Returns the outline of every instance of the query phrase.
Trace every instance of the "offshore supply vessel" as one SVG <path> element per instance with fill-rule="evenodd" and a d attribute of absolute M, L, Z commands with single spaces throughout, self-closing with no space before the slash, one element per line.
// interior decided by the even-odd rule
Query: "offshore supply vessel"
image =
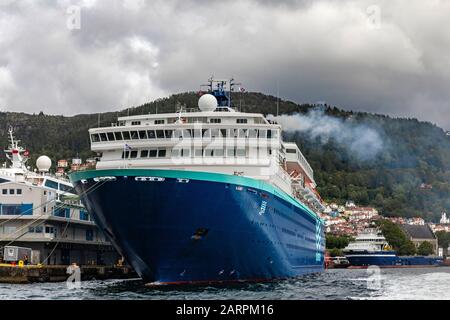
<path fill-rule="evenodd" d="M 398 256 L 395 250 L 392 249 L 380 230 L 373 228 L 367 228 L 357 235 L 354 241 L 350 242 L 347 247 L 344 248 L 343 251 L 350 264 L 350 267 L 366 267 L 374 265 L 385 268 L 422 266 L 437 266 L 443 264 L 443 258 L 435 256 L 422 256 L 418 255 L 414 256 Z"/>
<path fill-rule="evenodd" d="M 319 272 L 324 269 L 324 225 L 319 213 L 325 208 L 317 191 L 313 170 L 295 143 L 283 142 L 281 125 L 267 119 L 261 114 L 240 112 L 234 109 L 231 99 L 235 84 L 233 80 L 211 79 L 206 90 L 199 92 L 198 108 L 192 109 L 181 107 L 173 113 L 138 115 L 119 118 L 117 123 L 110 126 L 90 129 L 91 149 L 99 155 L 95 170 L 71 173 L 71 179 L 85 206 L 119 251 L 146 282 L 161 284 L 207 283 L 237 281 L 261 281 L 291 277 L 303 274 Z"/>

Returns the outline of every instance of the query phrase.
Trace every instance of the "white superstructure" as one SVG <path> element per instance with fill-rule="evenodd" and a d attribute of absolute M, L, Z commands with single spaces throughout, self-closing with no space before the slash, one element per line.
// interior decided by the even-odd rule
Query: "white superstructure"
<path fill-rule="evenodd" d="M 171 169 L 219 173 L 244 176 L 268 182 L 300 200 L 316 212 L 321 212 L 324 208 L 321 200 L 315 188 L 314 172 L 296 144 L 284 142 L 281 136 L 282 127 L 275 122 L 267 120 L 262 114 L 239 112 L 230 107 L 231 103 L 218 103 L 215 96 L 209 93 L 203 95 L 199 101 L 199 108 L 192 109 L 182 108 L 173 113 L 143 115 L 120 117 L 117 122 L 108 127 L 90 129 L 91 149 L 99 154 L 100 160 L 96 165 L 96 169 L 131 168 Z M 221 79 L 215 92 L 213 86 L 217 81 L 210 79 L 210 91 L 219 95 L 224 93 L 219 90 L 227 82 Z"/>
<path fill-rule="evenodd" d="M 379 230 L 375 229 L 369 228 L 358 234 L 354 241 L 348 244 L 349 245 L 342 250 L 345 252 L 377 252 L 385 250 L 389 247 L 388 243 L 385 238 Z"/>
<path fill-rule="evenodd" d="M 17 246 L 33 248 L 33 263 L 60 264 L 67 264 L 74 262 L 85 264 L 90 263 L 109 262 L 110 257 L 116 257 L 111 245 L 106 240 L 102 232 L 97 228 L 87 212 L 81 204 L 70 182 L 62 177 L 56 177 L 48 173 L 51 166 L 51 161 L 47 156 L 42 156 L 37 159 L 37 171 L 31 171 L 26 165 L 29 156 L 28 151 L 21 147 L 18 140 L 14 138 L 11 127 L 9 131 L 9 147 L 4 152 L 11 163 L 3 166 L 0 171 L 0 257 L 3 252 L 3 246 Z"/>

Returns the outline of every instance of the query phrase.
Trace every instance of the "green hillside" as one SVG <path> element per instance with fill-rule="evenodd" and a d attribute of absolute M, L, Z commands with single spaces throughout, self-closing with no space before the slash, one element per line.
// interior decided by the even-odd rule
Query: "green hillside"
<path fill-rule="evenodd" d="M 415 119 L 399 119 L 386 116 L 344 111 L 336 108 L 327 107 L 323 111 L 326 118 L 340 121 L 343 125 L 375 131 L 382 141 L 380 150 L 366 159 L 362 159 L 357 154 L 362 150 L 347 148 L 354 138 L 348 136 L 337 139 L 332 135 L 325 141 L 319 136 L 311 136 L 310 132 L 302 131 L 298 132 L 290 131 L 285 134 L 286 139 L 296 141 L 314 169 L 319 190 L 324 200 L 344 203 L 348 198 L 364 205 L 372 205 L 380 209 L 382 214 L 389 216 L 421 216 L 427 219 L 436 221 L 442 211 L 450 211 L 450 139 L 441 128 L 426 122 L 421 122 Z M 7 112 L 0 113 L 0 146 L 7 147 L 7 127 L 13 125 L 17 137 L 25 142 L 33 157 L 31 163 L 41 154 L 45 154 L 54 159 L 72 158 L 77 155 L 85 158 L 93 155 L 89 150 L 88 128 L 97 126 L 98 120 L 104 126 L 116 121 L 117 116 L 150 113 L 174 112 L 177 105 L 184 104 L 188 107 L 196 106 L 198 97 L 193 93 L 182 93 L 123 111 L 99 114 L 81 115 L 69 117 L 39 114 L 30 114 Z M 276 98 L 259 93 L 235 93 L 234 102 L 242 111 L 276 114 Z M 288 101 L 280 101 L 280 114 L 297 114 L 304 115 L 313 110 L 313 106 L 296 104 Z M 373 150 L 370 142 L 355 148 Z M 6 160 L 2 154 L 2 161 Z"/>

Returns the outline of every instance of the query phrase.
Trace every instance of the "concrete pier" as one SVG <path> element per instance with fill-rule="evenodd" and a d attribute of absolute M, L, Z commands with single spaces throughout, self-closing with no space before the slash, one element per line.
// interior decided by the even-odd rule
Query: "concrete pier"
<path fill-rule="evenodd" d="M 41 282 L 61 282 L 66 281 L 69 276 L 66 272 L 67 266 L 22 266 L 0 265 L 0 283 L 21 284 L 25 284 Z M 121 279 L 140 278 L 131 267 L 125 266 L 81 266 L 81 281 L 92 280 Z"/>

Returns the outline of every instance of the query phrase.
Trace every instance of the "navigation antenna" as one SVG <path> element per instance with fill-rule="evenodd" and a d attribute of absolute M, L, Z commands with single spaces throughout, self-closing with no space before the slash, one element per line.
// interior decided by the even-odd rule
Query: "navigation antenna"
<path fill-rule="evenodd" d="M 276 110 L 276 116 L 278 119 L 279 113 L 279 79 L 277 79 L 277 95 Z"/>

